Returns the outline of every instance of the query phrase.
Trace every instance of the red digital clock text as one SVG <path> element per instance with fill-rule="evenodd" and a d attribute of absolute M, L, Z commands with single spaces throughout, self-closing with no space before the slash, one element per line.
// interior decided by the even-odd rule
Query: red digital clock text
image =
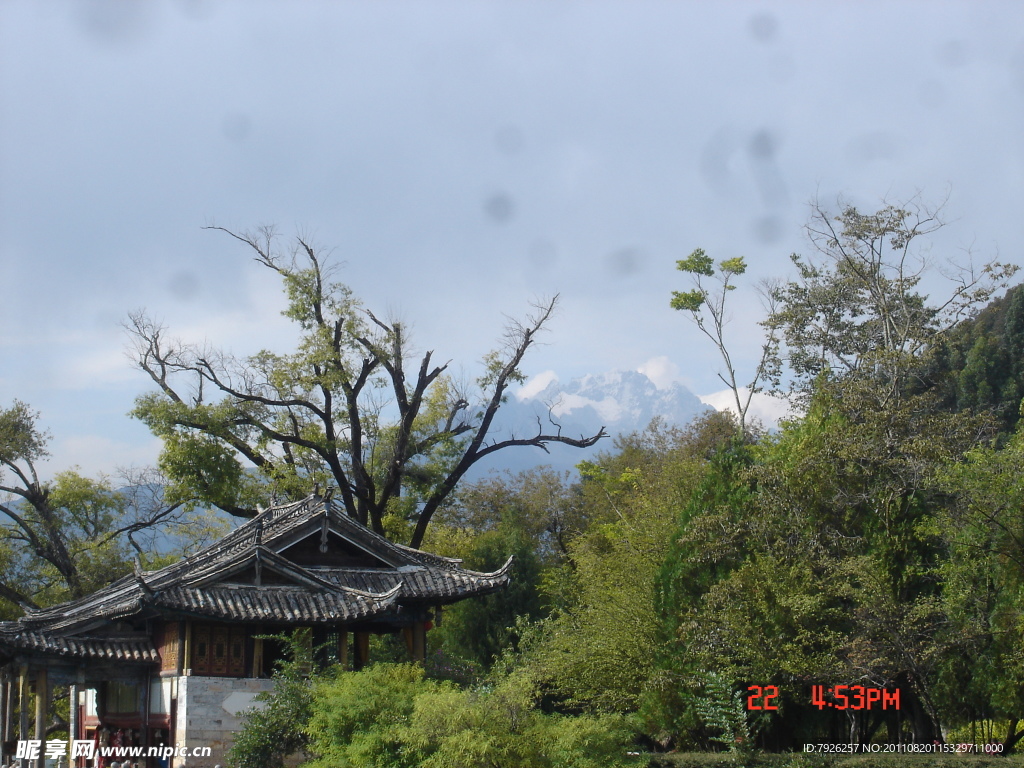
<path fill-rule="evenodd" d="M 778 697 L 778 686 L 768 686 L 750 685 L 747 690 L 754 692 L 747 699 L 747 710 L 778 710 L 779 706 L 769 703 Z M 763 705 L 759 702 L 763 701 Z"/>
<path fill-rule="evenodd" d="M 840 710 L 900 709 L 900 689 L 886 689 L 860 686 L 840 685 L 828 688 L 822 685 L 812 685 L 812 704 L 817 706 L 820 710 L 829 707 Z"/>

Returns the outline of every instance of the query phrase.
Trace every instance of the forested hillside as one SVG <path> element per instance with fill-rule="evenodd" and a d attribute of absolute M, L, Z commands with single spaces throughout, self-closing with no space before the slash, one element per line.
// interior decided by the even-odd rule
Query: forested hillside
<path fill-rule="evenodd" d="M 946 406 L 952 409 L 990 410 L 997 417 L 1004 432 L 1012 433 L 1020 418 L 1020 403 L 1024 393 L 1024 286 L 1017 285 L 1003 296 L 994 300 L 975 317 L 960 324 L 951 335 L 945 354 L 939 357 L 950 376 L 945 382 L 947 395 Z"/>

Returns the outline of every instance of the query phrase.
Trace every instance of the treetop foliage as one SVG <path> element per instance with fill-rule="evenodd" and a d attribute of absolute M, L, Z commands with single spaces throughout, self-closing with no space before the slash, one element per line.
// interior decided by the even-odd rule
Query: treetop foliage
<path fill-rule="evenodd" d="M 762 355 L 751 378 L 743 390 L 726 339 L 725 328 L 729 319 L 727 312 L 727 295 L 736 288 L 733 279 L 746 273 L 746 263 L 742 257 L 734 257 L 720 261 L 716 272 L 714 262 L 703 249 L 697 248 L 688 258 L 677 261 L 677 269 L 692 276 L 693 289 L 689 291 L 673 291 L 670 306 L 674 309 L 687 312 L 692 322 L 717 347 L 725 369 L 717 375 L 733 394 L 737 417 L 737 430 L 742 436 L 748 429 L 747 416 L 753 396 L 763 390 L 763 380 L 773 378 L 777 366 L 777 340 L 774 334 L 768 335 L 762 348 Z M 711 287 L 704 278 L 710 278 L 718 287 Z"/>
<path fill-rule="evenodd" d="M 15 400 L 11 408 L 0 410 L 0 465 L 17 476 L 22 482 L 27 481 L 26 470 L 30 475 L 34 470 L 34 462 L 48 455 L 46 445 L 50 437 L 47 432 L 38 428 L 37 423 L 40 414 L 21 401 Z"/>
<path fill-rule="evenodd" d="M 888 204 L 868 215 L 841 201 L 837 216 L 816 202 L 806 231 L 817 255 L 811 258 L 792 256 L 798 278 L 775 286 L 772 291 L 773 309 L 764 324 L 770 334 L 779 334 L 787 352 L 784 362 L 792 372 L 795 392 L 807 394 L 821 374 L 832 377 L 867 372 L 890 387 L 904 387 L 913 368 L 906 365 L 906 356 L 916 358 L 935 349 L 940 338 L 962 320 L 975 314 L 1016 273 L 1018 267 L 993 260 L 982 265 L 947 263 L 941 271 L 952 288 L 936 301 L 918 290 L 922 279 L 934 262 L 922 240 L 942 228 L 941 207 L 930 208 L 915 198 L 900 204 Z M 779 389 L 782 365 L 775 365 L 775 388 Z"/>

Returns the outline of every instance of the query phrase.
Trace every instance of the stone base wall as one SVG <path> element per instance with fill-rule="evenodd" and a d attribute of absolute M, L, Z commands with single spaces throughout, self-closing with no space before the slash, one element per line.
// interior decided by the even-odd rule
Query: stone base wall
<path fill-rule="evenodd" d="M 239 679 L 219 677 L 184 676 L 177 679 L 176 747 L 187 749 L 190 755 L 195 748 L 211 747 L 211 757 L 173 757 L 173 768 L 212 768 L 216 766 L 226 766 L 226 754 L 234 741 L 234 734 L 242 728 L 242 715 L 246 710 L 261 705 L 254 701 L 256 695 L 273 689 L 273 681 L 266 679 Z"/>

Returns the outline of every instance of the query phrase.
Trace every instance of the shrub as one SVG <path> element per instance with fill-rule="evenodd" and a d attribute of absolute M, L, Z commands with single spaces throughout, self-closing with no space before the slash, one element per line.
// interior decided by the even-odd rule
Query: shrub
<path fill-rule="evenodd" d="M 281 768 L 289 755 L 306 752 L 308 740 L 305 733 L 305 726 L 311 716 L 312 694 L 307 674 L 312 665 L 312 653 L 308 629 L 299 629 L 289 638 L 279 638 L 286 640 L 285 657 L 273 674 L 274 686 L 272 691 L 258 695 L 255 700 L 263 704 L 263 708 L 251 710 L 246 716 L 244 725 L 227 756 L 227 763 L 234 768 Z"/>
<path fill-rule="evenodd" d="M 535 768 L 614 768 L 639 764 L 639 758 L 628 758 L 626 752 L 632 733 L 626 718 L 614 715 L 574 717 L 544 714 L 535 707 L 536 693 L 528 679 L 513 674 L 492 685 L 462 690 L 450 682 L 425 679 L 422 668 L 412 665 L 378 664 L 355 673 L 341 673 L 318 682 L 313 691 L 313 715 L 309 722 L 310 750 L 318 756 L 309 768 L 491 768 L 496 765 L 520 765 Z"/>

